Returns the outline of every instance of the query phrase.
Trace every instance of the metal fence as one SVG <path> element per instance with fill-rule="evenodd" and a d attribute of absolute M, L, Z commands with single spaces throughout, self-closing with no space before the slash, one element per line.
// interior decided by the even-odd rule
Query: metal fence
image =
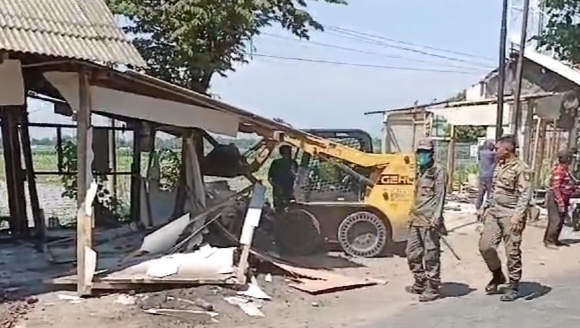
<path fill-rule="evenodd" d="M 456 142 L 454 147 L 455 151 L 454 165 L 456 169 L 470 166 L 477 165 L 477 152 L 476 152 L 478 145 L 477 143 L 460 143 Z M 448 154 L 450 149 L 450 145 L 449 141 L 438 140 L 435 145 L 436 149 L 435 148 L 436 159 L 439 164 L 443 164 L 447 165 L 448 159 L 449 161 Z"/>
<path fill-rule="evenodd" d="M 478 169 L 477 150 L 478 145 L 476 142 L 470 143 L 460 143 L 456 142 L 454 147 L 455 151 L 453 174 L 453 181 L 460 184 L 466 182 L 470 174 L 477 174 Z M 450 145 L 449 141 L 437 140 L 435 146 L 435 150 L 436 162 L 443 167 L 448 168 Z"/>

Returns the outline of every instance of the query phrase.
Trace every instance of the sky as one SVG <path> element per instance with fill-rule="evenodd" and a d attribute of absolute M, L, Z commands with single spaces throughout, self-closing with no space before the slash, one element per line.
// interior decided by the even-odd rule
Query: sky
<path fill-rule="evenodd" d="M 497 63 L 501 12 L 501 2 L 485 0 L 415 0 L 397 1 L 351 0 L 348 6 L 341 6 L 313 3 L 309 11 L 323 24 L 417 44 L 463 52 L 491 59 L 485 60 L 461 57 L 465 59 L 484 62 L 485 67 L 450 61 L 368 43 L 338 36 L 330 31 L 312 34 L 311 41 L 365 51 L 406 57 L 406 60 L 336 49 L 296 40 L 287 32 L 277 28 L 268 32 L 285 38 L 263 35 L 255 41 L 256 53 L 261 54 L 387 66 L 400 66 L 437 69 L 460 70 L 449 65 L 470 67 L 476 72 L 469 74 L 422 72 L 304 62 L 258 57 L 225 78 L 214 79 L 211 92 L 217 93 L 222 100 L 267 117 L 279 117 L 298 128 L 362 128 L 374 135 L 380 134 L 381 116 L 364 116 L 363 112 L 410 105 L 415 101 L 423 102 L 450 97 L 477 82 Z M 414 62 L 408 59 L 430 61 L 434 63 Z M 458 56 L 454 54 L 435 52 L 444 56 Z"/>
<path fill-rule="evenodd" d="M 480 64 L 452 61 L 366 42 L 358 38 L 346 37 L 331 30 L 311 33 L 311 42 L 298 40 L 278 27 L 269 29 L 253 43 L 255 55 L 249 64 L 239 67 L 226 78 L 214 78 L 211 91 L 219 96 L 222 101 L 270 118 L 281 118 L 298 128 L 361 128 L 374 135 L 380 134 L 381 116 L 364 116 L 363 112 L 410 105 L 416 101 L 423 102 L 450 97 L 477 82 L 497 64 L 501 2 L 486 0 L 411 0 L 401 1 L 351 0 L 347 6 L 331 5 L 309 1 L 309 11 L 322 24 L 416 44 L 470 54 L 483 58 L 461 57 L 455 54 L 414 47 L 413 48 L 440 56 L 455 57 Z M 68 118 L 56 118 L 51 113 L 51 106 L 33 100 L 30 104 L 31 121 L 54 122 L 71 122 Z M 385 68 L 394 66 L 424 69 L 468 71 L 468 74 L 400 70 Z M 358 65 L 334 64 L 263 57 L 263 55 L 321 61 L 331 61 Z M 54 136 L 54 129 L 37 129 L 31 131 L 34 137 Z M 381 42 L 399 46 L 403 45 L 382 40 Z"/>

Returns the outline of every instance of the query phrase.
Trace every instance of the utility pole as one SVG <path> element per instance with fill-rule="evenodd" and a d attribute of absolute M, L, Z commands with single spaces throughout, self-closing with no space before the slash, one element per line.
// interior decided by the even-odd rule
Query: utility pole
<path fill-rule="evenodd" d="M 498 77 L 497 103 L 496 130 L 496 139 L 500 138 L 503 133 L 503 114 L 504 96 L 505 74 L 506 50 L 507 28 L 508 0 L 502 0 L 502 13 L 500 33 L 499 58 Z"/>
<path fill-rule="evenodd" d="M 518 59 L 516 71 L 516 83 L 514 93 L 514 105 L 512 113 L 512 117 L 511 121 L 513 134 L 518 134 L 520 126 L 521 116 L 521 101 L 520 101 L 522 85 L 523 74 L 524 58 L 525 47 L 527 40 L 527 33 L 528 19 L 530 4 L 530 0 L 524 0 L 523 6 L 523 13 L 521 30 L 520 41 L 520 47 L 518 55 Z M 528 110 L 532 110 L 529 107 Z"/>

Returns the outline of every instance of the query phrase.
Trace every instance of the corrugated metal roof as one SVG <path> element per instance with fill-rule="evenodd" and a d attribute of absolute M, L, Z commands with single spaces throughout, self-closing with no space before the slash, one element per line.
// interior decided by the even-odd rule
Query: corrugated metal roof
<path fill-rule="evenodd" d="M 539 53 L 531 49 L 526 48 L 524 52 L 524 57 L 533 62 L 551 71 L 572 82 L 577 85 L 580 85 L 580 71 L 572 67 L 567 64 L 557 60 L 552 57 Z"/>
<path fill-rule="evenodd" d="M 117 25 L 113 15 L 103 0 L 0 0 L 0 49 L 5 50 L 93 61 L 105 63 L 127 64 L 141 67 L 146 66 L 142 57 Z"/>

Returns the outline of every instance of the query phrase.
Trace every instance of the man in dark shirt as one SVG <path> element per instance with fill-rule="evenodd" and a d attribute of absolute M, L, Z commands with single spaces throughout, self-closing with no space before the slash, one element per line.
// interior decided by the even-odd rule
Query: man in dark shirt
<path fill-rule="evenodd" d="M 294 199 L 294 184 L 296 175 L 297 165 L 296 161 L 292 159 L 292 148 L 288 145 L 280 145 L 279 152 L 282 158 L 275 159 L 270 166 L 268 174 L 268 180 L 272 186 L 273 190 L 273 206 L 277 211 L 284 210 L 290 201 Z"/>
<path fill-rule="evenodd" d="M 492 140 L 486 140 L 484 144 L 479 148 L 478 153 L 479 168 L 478 187 L 478 194 L 476 202 L 476 210 L 479 211 L 482 205 L 484 200 L 484 195 L 487 199 L 491 191 L 493 176 L 494 169 L 496 164 L 496 157 L 494 141 Z"/>

